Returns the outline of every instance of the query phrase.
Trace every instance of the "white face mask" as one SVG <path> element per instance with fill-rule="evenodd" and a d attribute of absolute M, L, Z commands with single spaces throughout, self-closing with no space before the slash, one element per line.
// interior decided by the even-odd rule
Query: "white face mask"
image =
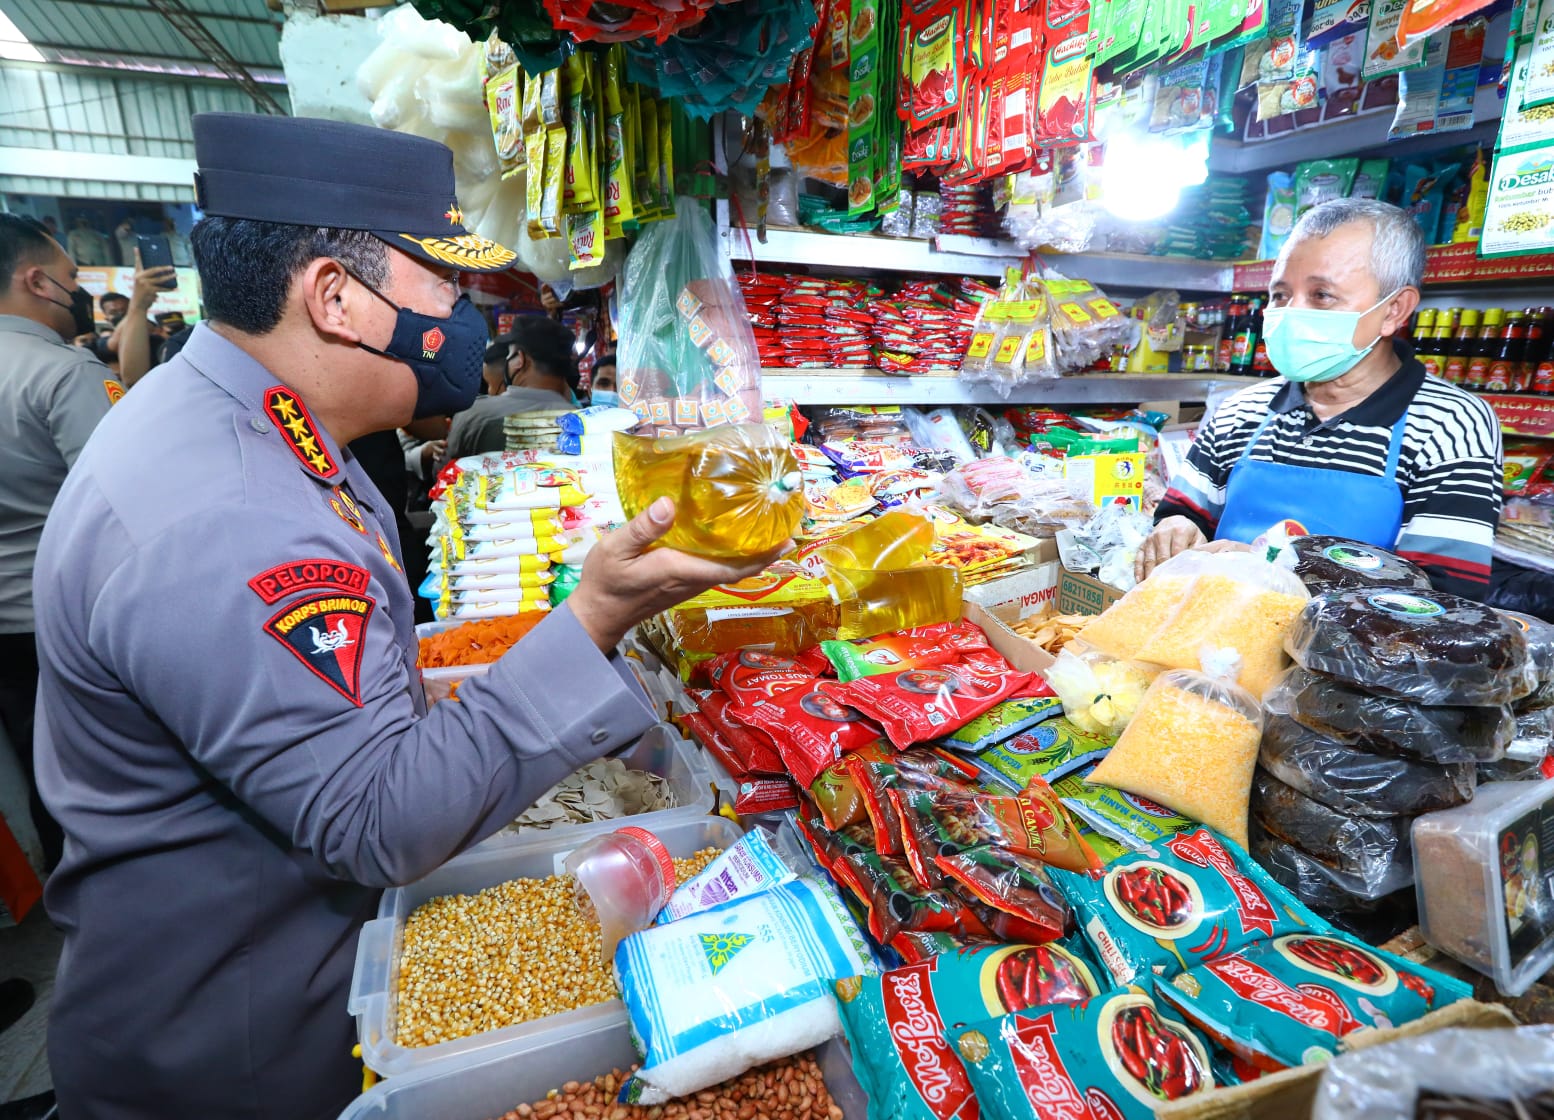
<path fill-rule="evenodd" d="M 1281 376 L 1292 382 L 1319 383 L 1335 380 L 1353 369 L 1380 341 L 1380 335 L 1363 349 L 1354 347 L 1353 338 L 1361 319 L 1396 296 L 1398 292 L 1394 291 L 1363 311 L 1322 310 L 1305 308 L 1271 307 L 1264 311 L 1264 338 L 1269 359 Z"/>

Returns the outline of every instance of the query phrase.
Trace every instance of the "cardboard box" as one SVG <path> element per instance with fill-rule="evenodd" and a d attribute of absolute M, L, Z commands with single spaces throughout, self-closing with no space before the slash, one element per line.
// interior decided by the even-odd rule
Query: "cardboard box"
<path fill-rule="evenodd" d="M 1016 669 L 1022 672 L 1042 672 L 1054 662 L 1054 657 L 1032 642 L 1016 633 L 997 617 L 978 604 L 967 601 L 964 608 L 963 618 L 979 626 L 987 634 L 990 644 Z"/>
<path fill-rule="evenodd" d="M 1057 613 L 1092 615 L 1099 614 L 1127 593 L 1089 575 L 1062 570 L 1059 577 L 1057 596 Z"/>
<path fill-rule="evenodd" d="M 1211 1090 L 1177 1102 L 1163 1104 L 1156 1109 L 1157 1120 L 1310 1120 L 1324 1067 L 1317 1065 L 1288 1070 L 1242 1085 Z M 1467 1000 L 1448 1006 L 1404 1026 L 1383 1030 L 1360 1030 L 1348 1036 L 1339 1044 L 1344 1052 L 1358 1050 L 1450 1027 L 1505 1028 L 1518 1026 L 1516 1018 L 1503 1006 Z"/>
<path fill-rule="evenodd" d="M 986 583 L 966 588 L 963 595 L 964 602 L 976 604 L 1004 623 L 1010 624 L 1040 612 L 1057 601 L 1060 567 L 1056 542 L 1050 539 L 1042 541 L 1036 552 L 1034 566 Z"/>

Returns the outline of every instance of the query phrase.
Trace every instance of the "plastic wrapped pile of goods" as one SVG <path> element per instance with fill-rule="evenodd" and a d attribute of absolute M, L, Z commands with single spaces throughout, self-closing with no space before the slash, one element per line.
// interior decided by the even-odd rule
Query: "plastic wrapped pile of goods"
<path fill-rule="evenodd" d="M 1511 705 L 1538 692 L 1538 671 L 1530 666 L 1528 632 L 1514 619 L 1474 602 L 1416 587 L 1394 588 L 1403 574 L 1386 562 L 1372 569 L 1385 584 L 1324 592 L 1310 601 L 1290 629 L 1287 646 L 1297 662 L 1264 697 L 1269 716 L 1253 813 L 1252 851 L 1307 903 L 1326 912 L 1409 913 L 1415 872 L 1410 827 L 1416 815 L 1465 803 L 1473 797 L 1479 767 L 1499 768 L 1516 734 L 1517 717 Z M 1357 563 L 1369 568 L 1371 561 L 1348 545 L 1328 546 L 1324 560 L 1339 567 L 1327 577 L 1348 582 Z"/>
<path fill-rule="evenodd" d="M 533 452 L 506 452 L 462 458 L 444 468 L 432 490 L 434 522 L 428 541 L 432 564 L 418 594 L 432 601 L 437 619 L 487 618 L 550 609 L 554 565 L 579 565 L 596 534 L 577 528 L 576 515 L 590 500 L 576 471 L 535 463 Z"/>

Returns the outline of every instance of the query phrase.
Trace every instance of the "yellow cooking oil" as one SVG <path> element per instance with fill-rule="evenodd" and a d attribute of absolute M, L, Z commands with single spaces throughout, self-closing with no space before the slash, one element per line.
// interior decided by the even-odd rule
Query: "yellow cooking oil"
<path fill-rule="evenodd" d="M 617 487 L 625 514 L 634 518 L 661 496 L 674 499 L 677 509 L 674 525 L 660 544 L 700 556 L 718 559 L 737 559 L 759 556 L 774 550 L 795 535 L 804 511 L 801 471 L 787 441 L 763 424 L 724 425 L 680 436 L 654 437 L 617 434 L 613 445 Z"/>
<path fill-rule="evenodd" d="M 929 564 L 923 564 L 894 570 L 879 570 L 832 568 L 828 574 L 838 609 L 837 638 L 845 640 L 865 638 L 908 628 L 958 620 L 962 609 L 962 583 L 958 570 Z"/>
<path fill-rule="evenodd" d="M 934 544 L 936 535 L 934 524 L 924 516 L 904 510 L 892 510 L 807 550 L 800 561 L 807 571 L 820 575 L 832 568 L 863 570 L 891 570 L 910 567 L 921 562 Z"/>

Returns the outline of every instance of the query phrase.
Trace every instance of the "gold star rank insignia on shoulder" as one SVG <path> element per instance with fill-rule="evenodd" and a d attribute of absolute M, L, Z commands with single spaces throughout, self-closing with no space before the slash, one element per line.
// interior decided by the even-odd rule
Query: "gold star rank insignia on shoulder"
<path fill-rule="evenodd" d="M 301 399 L 285 386 L 274 386 L 264 392 L 264 406 L 285 441 L 304 468 L 319 478 L 328 479 L 335 477 L 340 470 Z"/>

